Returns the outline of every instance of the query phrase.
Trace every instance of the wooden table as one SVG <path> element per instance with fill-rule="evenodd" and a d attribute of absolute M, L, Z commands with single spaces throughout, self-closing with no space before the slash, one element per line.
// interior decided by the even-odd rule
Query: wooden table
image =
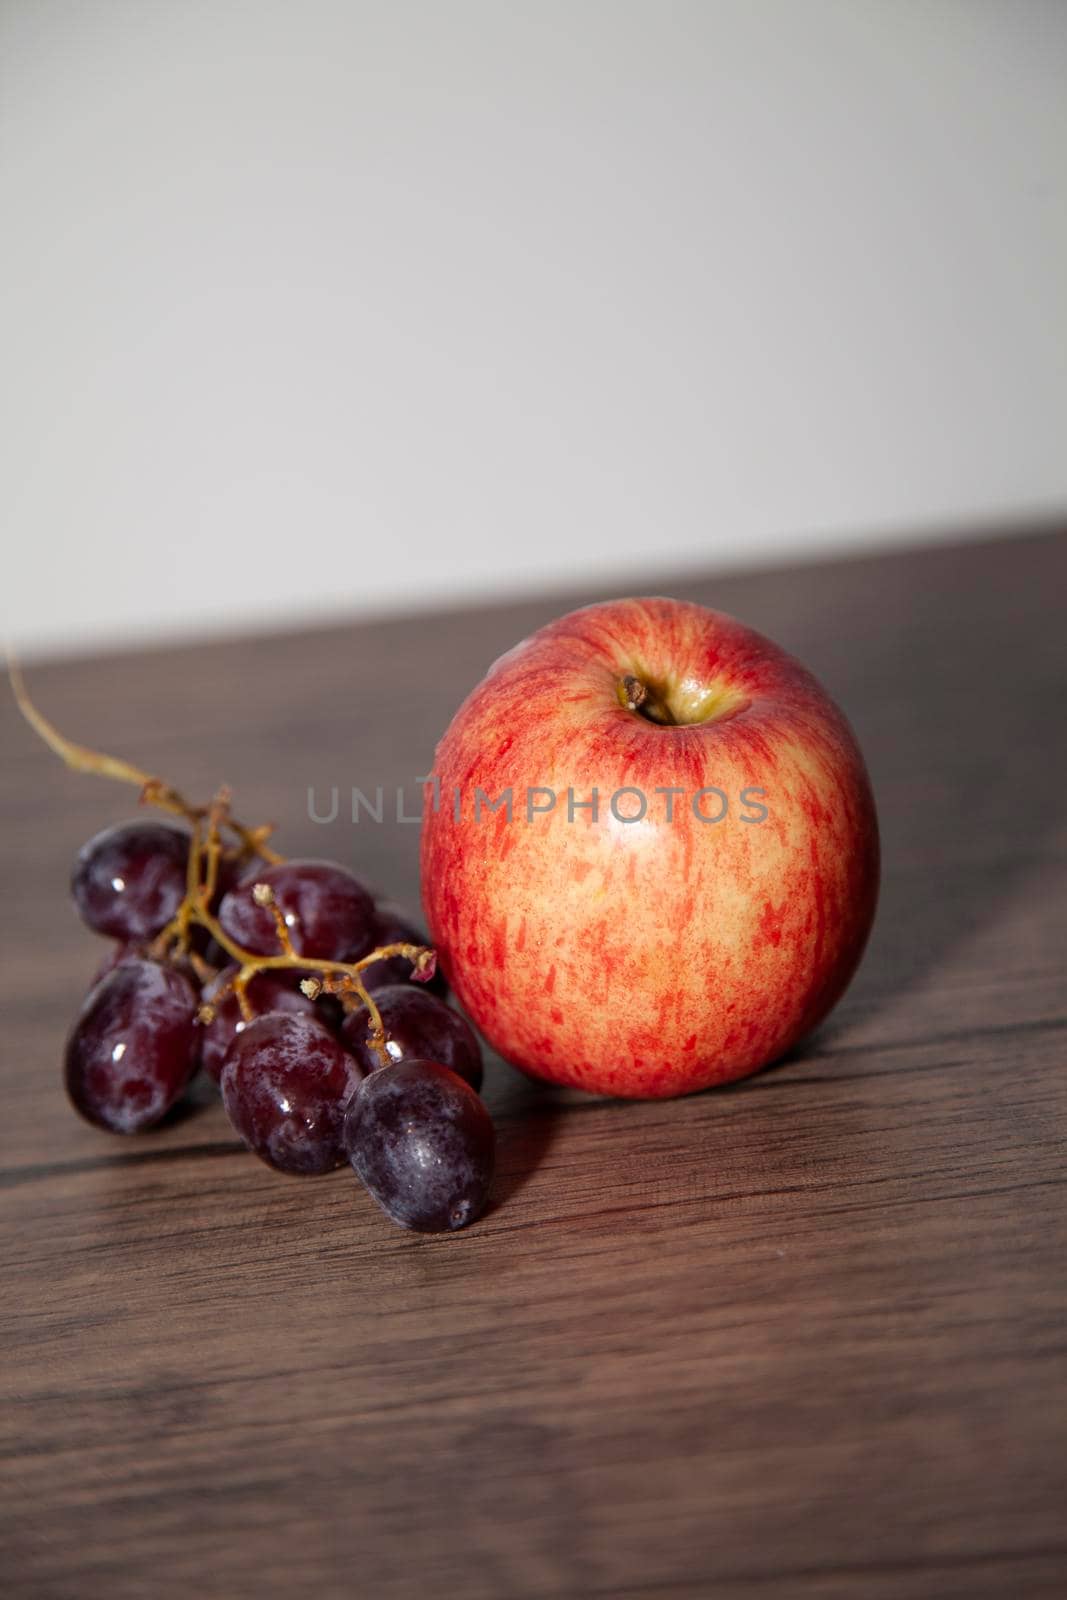
<path fill-rule="evenodd" d="M 1067 536 L 1045 534 L 673 586 L 675 591 L 736 612 L 805 659 L 849 712 L 868 756 L 884 826 L 885 885 L 876 932 L 859 977 L 828 1025 L 788 1062 L 742 1085 L 676 1103 L 622 1104 L 542 1091 L 493 1062 L 487 1095 L 500 1124 L 501 1170 L 493 1212 L 465 1235 L 420 1238 L 389 1226 L 344 1171 L 321 1181 L 283 1180 L 239 1149 L 216 1100 L 129 1142 L 98 1134 L 71 1114 L 58 1079 L 64 1032 L 99 954 L 66 900 L 67 865 L 83 838 L 130 809 L 121 789 L 64 771 L 3 702 L 3 1318 L 1 1588 L 14 1597 L 319 1596 L 696 1600 L 708 1596 L 1062 1596 L 1067 1590 L 1067 1400 L 1065 1119 Z M 434 743 L 462 696 L 499 652 L 585 594 L 494 608 L 44 666 L 30 674 L 38 704 L 75 737 L 130 757 L 202 797 L 226 777 L 250 818 L 275 818 L 288 853 L 338 855 L 402 898 L 416 896 L 417 827 L 312 823 L 306 789 L 409 782 L 428 769 Z"/>

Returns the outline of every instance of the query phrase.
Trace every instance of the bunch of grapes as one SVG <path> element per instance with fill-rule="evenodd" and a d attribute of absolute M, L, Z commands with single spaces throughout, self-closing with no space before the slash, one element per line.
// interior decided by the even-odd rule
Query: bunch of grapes
<path fill-rule="evenodd" d="M 269 847 L 270 828 L 247 828 L 232 816 L 226 790 L 207 807 L 192 807 L 170 786 L 127 764 L 66 741 L 32 706 L 16 672 L 12 675 L 20 705 L 34 727 L 70 766 L 138 783 L 144 800 L 178 819 L 129 821 L 99 833 L 80 850 L 73 872 L 72 898 L 88 927 L 113 941 L 70 1033 L 65 1057 L 66 1089 L 76 1109 L 93 1125 L 118 1133 L 134 1133 L 158 1124 L 201 1071 L 219 1086 L 227 1115 L 243 1141 L 265 1162 L 286 1174 L 324 1174 L 347 1162 L 391 1219 L 420 1231 L 452 1230 L 474 1221 L 484 1208 L 493 1171 L 495 1130 L 480 1096 L 482 1065 L 479 1043 L 465 1019 L 449 1005 L 434 953 L 400 907 L 377 900 L 351 871 L 333 861 L 286 860 Z"/>

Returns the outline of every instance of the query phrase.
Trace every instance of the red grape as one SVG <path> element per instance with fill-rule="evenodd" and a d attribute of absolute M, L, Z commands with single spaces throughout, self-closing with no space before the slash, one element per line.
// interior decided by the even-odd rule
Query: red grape
<path fill-rule="evenodd" d="M 224 1106 L 234 1127 L 252 1150 L 271 1166 L 290 1174 L 311 1175 L 329 1172 L 345 1159 L 342 1141 L 345 1106 L 360 1081 L 360 1069 L 325 1026 L 311 1016 L 274 1012 L 258 1017 L 234 1037 L 220 1076 Z"/>
<path fill-rule="evenodd" d="M 464 1080 L 443 1065 L 430 1061 L 406 1060 L 378 1070 L 365 1078 L 349 1104 L 345 1122 L 345 1147 L 354 1170 L 382 1209 L 398 1224 L 420 1231 L 434 1232 L 458 1229 L 478 1218 L 486 1202 L 494 1165 L 495 1139 L 492 1121 L 482 1101 Z"/>
<path fill-rule="evenodd" d="M 373 902 L 367 890 L 348 870 L 333 862 L 291 860 L 269 867 L 255 869 L 222 898 L 217 918 L 230 938 L 247 950 L 261 954 L 278 954 L 280 947 L 276 923 L 271 907 L 258 905 L 252 895 L 255 884 L 268 884 L 283 916 L 295 951 L 314 960 L 356 961 L 372 947 Z"/>
<path fill-rule="evenodd" d="M 70 889 L 81 917 L 94 931 L 127 942 L 147 941 L 155 936 L 174 916 L 184 896 L 190 839 L 187 833 L 166 823 L 137 819 L 105 830 L 90 839 L 77 854 Z"/>
<path fill-rule="evenodd" d="M 483 1072 L 480 1046 L 470 1026 L 462 1016 L 443 1001 L 420 986 L 403 983 L 375 992 L 374 996 L 386 1034 L 385 1049 L 391 1060 L 428 1059 L 449 1067 L 477 1090 L 481 1085 Z M 363 1007 L 348 1014 L 342 1029 L 342 1040 L 366 1073 L 381 1069 L 382 1062 L 366 1042 L 370 1025 L 367 1009 Z"/>
<path fill-rule="evenodd" d="M 134 960 L 117 966 L 90 990 L 69 1038 L 66 1053 L 66 1087 L 74 1106 L 88 1121 L 113 1131 L 131 1133 L 153 1125 L 177 1101 L 195 1070 L 197 1038 L 195 1025 L 196 993 L 188 979 L 176 969 L 143 960 Z"/>
<path fill-rule="evenodd" d="M 203 1027 L 201 1037 L 201 1066 L 215 1082 L 219 1083 L 226 1055 L 235 1037 L 249 1026 L 243 1020 L 238 1000 L 231 988 L 219 1001 L 214 996 L 228 984 L 239 969 L 231 964 L 208 983 L 203 993 L 203 1001 L 215 1010 L 214 1020 Z M 294 971 L 281 972 L 268 970 L 255 975 L 248 986 L 247 996 L 256 1014 L 285 1012 L 315 1016 L 322 1002 L 309 999 L 299 988 L 301 973 Z"/>

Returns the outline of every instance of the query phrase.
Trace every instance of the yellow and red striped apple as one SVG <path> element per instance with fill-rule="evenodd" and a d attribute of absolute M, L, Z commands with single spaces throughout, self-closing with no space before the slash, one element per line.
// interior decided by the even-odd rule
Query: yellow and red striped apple
<path fill-rule="evenodd" d="M 422 887 L 430 935 L 457 995 L 479 1029 L 505 1058 L 536 1077 L 602 1094 L 666 1098 L 737 1079 L 780 1057 L 822 1019 L 843 993 L 863 952 L 877 901 L 879 851 L 875 808 L 862 754 L 842 713 L 806 669 L 776 645 L 723 613 L 668 599 L 631 599 L 584 608 L 549 624 L 500 659 L 461 707 L 436 751 L 435 797 L 422 822 Z"/>

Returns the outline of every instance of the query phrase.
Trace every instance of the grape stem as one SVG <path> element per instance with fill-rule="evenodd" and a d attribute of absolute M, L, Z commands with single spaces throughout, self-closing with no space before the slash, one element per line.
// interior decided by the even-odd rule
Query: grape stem
<path fill-rule="evenodd" d="M 141 790 L 141 802 L 180 816 L 194 826 L 207 817 L 209 809 L 191 806 L 173 786 L 120 758 L 110 756 L 69 740 L 39 711 L 30 698 L 17 659 L 8 651 L 8 668 L 15 700 L 22 715 L 38 735 L 71 769 L 134 785 Z M 244 856 L 257 856 L 269 865 L 279 864 L 284 858 L 268 846 L 267 840 L 273 830 L 270 825 L 250 829 L 226 813 L 225 825 L 238 837 Z"/>
<path fill-rule="evenodd" d="M 216 1004 L 232 988 L 245 1023 L 256 1016 L 247 992 L 253 977 L 264 971 L 295 970 L 305 974 L 301 987 L 311 999 L 323 991 L 340 997 L 342 1004 L 366 1008 L 370 1026 L 367 1043 L 384 1066 L 389 1064 L 381 1013 L 359 975 L 376 962 L 398 956 L 410 961 L 418 978 L 425 981 L 434 975 L 437 954 L 432 948 L 401 942 L 377 948 L 356 962 L 323 961 L 298 954 L 293 946 L 289 930 L 269 883 L 253 885 L 255 903 L 272 910 L 281 952 L 269 956 L 250 951 L 232 940 L 209 908 L 217 890 L 219 863 L 223 857 L 240 862 L 254 856 L 271 866 L 286 859 L 267 845 L 271 825 L 249 828 L 231 816 L 229 789 L 221 788 L 207 807 L 192 807 L 172 786 L 120 758 L 112 757 L 66 739 L 31 701 L 18 664 L 9 651 L 8 664 L 14 695 L 21 713 L 40 738 L 72 769 L 132 784 L 141 790 L 141 802 L 183 817 L 191 827 L 185 895 L 172 920 L 158 933 L 148 952 L 154 959 L 167 960 L 177 955 L 189 961 L 201 979 L 215 971 L 191 947 L 191 928 L 201 926 L 240 969 L 214 999 Z M 224 827 L 237 837 L 237 848 L 227 850 L 221 840 Z M 214 1020 L 213 1004 L 200 1007 L 200 1022 Z"/>
<path fill-rule="evenodd" d="M 201 925 L 239 967 L 237 974 L 199 1011 L 202 1022 L 214 1020 L 214 1006 L 232 989 L 245 1022 L 253 1020 L 255 1013 L 247 992 L 253 977 L 264 971 L 292 970 L 318 974 L 320 979 L 300 984 L 311 999 L 323 991 L 366 1009 L 369 1021 L 368 1044 L 384 1066 L 389 1064 L 384 1025 L 372 994 L 360 980 L 360 974 L 376 962 L 398 956 L 408 959 L 421 979 L 430 979 L 436 969 L 436 953 L 433 948 L 400 942 L 377 948 L 356 962 L 330 961 L 307 957 L 295 951 L 283 916 L 269 884 L 259 882 L 252 887 L 255 903 L 273 910 L 281 951 L 276 955 L 265 955 L 247 950 L 231 938 L 209 908 L 213 890 L 211 860 L 217 858 L 218 837 L 214 806 L 210 812 L 208 840 L 204 842 L 199 824 L 194 830 L 189 857 L 189 885 L 185 898 L 171 922 L 158 935 L 150 952 L 164 957 L 172 944 L 184 955 L 190 956 L 189 926 Z M 208 870 L 201 879 L 200 862 L 208 858 Z"/>

